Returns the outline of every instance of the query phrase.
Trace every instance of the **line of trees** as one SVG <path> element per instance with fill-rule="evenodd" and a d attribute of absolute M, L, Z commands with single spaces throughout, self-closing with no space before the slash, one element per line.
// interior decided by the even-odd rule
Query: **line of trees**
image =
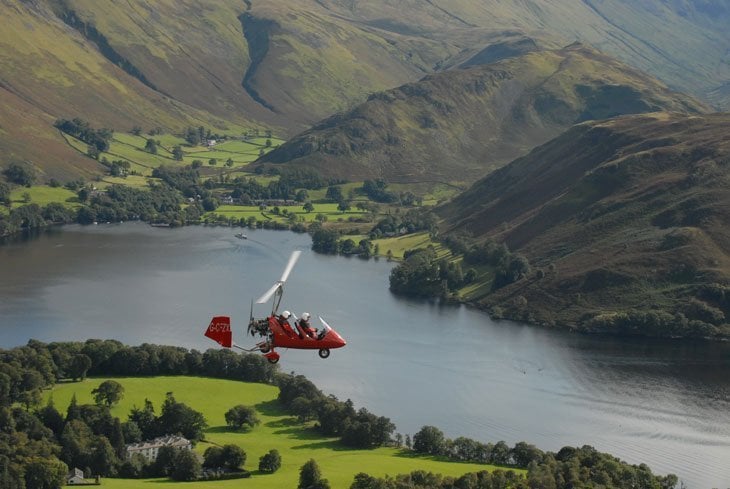
<path fill-rule="evenodd" d="M 82 379 L 87 375 L 162 375 L 189 374 L 277 384 L 280 389 L 278 401 L 302 421 L 314 420 L 316 429 L 326 436 L 339 436 L 343 445 L 360 448 L 372 448 L 392 443 L 393 424 L 386 418 L 373 415 L 365 409 L 355 410 L 351 401 L 342 402 L 331 396 L 326 396 L 304 377 L 280 373 L 260 355 L 240 355 L 228 350 L 209 350 L 204 353 L 177 347 L 146 344 L 131 347 L 114 340 L 94 340 L 45 344 L 31 339 L 27 345 L 0 352 L 0 487 L 19 488 L 60 487 L 69 467 L 80 467 L 94 474 L 128 477 L 169 476 L 177 480 L 194 480 L 201 476 L 201 462 L 187 450 L 161 449 L 155 462 L 150 464 L 140 455 L 125 460 L 124 444 L 168 433 L 180 433 L 193 440 L 201 439 L 206 420 L 200 414 L 177 400 L 169 392 L 158 416 L 151 401 L 132 409 L 126 422 L 110 415 L 110 406 L 121 398 L 123 391 L 112 381 L 101 383 L 96 390 L 98 404 L 79 405 L 74 397 L 64 415 L 51 402 L 41 407 L 41 390 L 62 379 Z M 655 476 L 646 465 L 630 465 L 588 446 L 577 448 L 565 447 L 556 453 L 544 452 L 522 441 L 510 448 L 505 442 L 483 443 L 463 437 L 450 440 L 435 426 L 425 426 L 411 438 L 406 437 L 406 446 L 416 453 L 448 458 L 452 460 L 495 464 L 528 469 L 525 478 L 509 470 L 484 471 L 453 478 L 419 471 L 394 477 L 378 478 L 362 473 L 356 475 L 351 489 L 384 489 L 410 487 L 442 489 L 523 489 L 573 487 L 671 489 L 677 485 L 676 475 Z M 224 447 L 206 453 L 204 466 L 240 469 L 246 461 L 245 451 Z M 301 468 L 299 487 L 329 488 L 315 461 L 311 460 Z M 274 473 L 281 465 L 281 457 L 275 449 L 259 459 L 259 470 Z"/>
<path fill-rule="evenodd" d="M 440 297 L 444 299 L 449 298 L 450 294 L 467 284 L 473 282 L 476 277 L 476 272 L 471 268 L 464 274 L 460 263 L 456 261 L 450 261 L 444 258 L 439 259 L 433 247 L 430 247 L 407 251 L 404 255 L 404 261 L 392 269 L 389 278 L 391 290 L 395 293 L 419 297 Z"/>
<path fill-rule="evenodd" d="M 344 445 L 356 448 L 373 448 L 389 444 L 396 426 L 387 417 L 379 417 L 369 412 L 364 407 L 356 411 L 351 399 L 343 402 L 332 396 L 326 396 L 310 381 L 303 376 L 280 376 L 278 383 L 280 390 L 278 400 L 302 421 L 316 420 L 316 429 L 325 436 L 338 436 Z"/>
<path fill-rule="evenodd" d="M 109 143 L 113 137 L 114 131 L 106 128 L 94 129 L 89 122 L 79 118 L 75 118 L 71 120 L 63 119 L 58 119 L 54 124 L 55 127 L 65 133 L 77 138 L 95 148 L 98 153 L 109 150 Z"/>

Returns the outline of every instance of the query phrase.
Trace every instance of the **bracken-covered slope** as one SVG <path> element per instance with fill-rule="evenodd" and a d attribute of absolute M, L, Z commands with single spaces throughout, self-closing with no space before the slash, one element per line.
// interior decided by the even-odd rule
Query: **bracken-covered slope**
<path fill-rule="evenodd" d="M 324 174 L 354 180 L 379 177 L 398 182 L 430 182 L 469 183 L 554 137 L 577 122 L 626 114 L 665 110 L 692 113 L 704 112 L 709 109 L 694 98 L 673 92 L 659 81 L 612 58 L 580 44 L 573 44 L 562 49 L 533 51 L 488 65 L 476 65 L 432 75 L 392 90 L 371 95 L 367 101 L 349 112 L 331 117 L 292 139 L 260 160 L 264 163 L 286 163 L 312 167 Z"/>
<path fill-rule="evenodd" d="M 496 291 L 470 299 L 484 308 L 505 312 L 508 316 L 550 324 L 562 324 L 593 331 L 637 332 L 642 334 L 711 336 L 719 331 L 730 334 L 730 142 L 730 114 L 694 116 L 659 113 L 623 117 L 601 122 L 585 122 L 485 178 L 439 210 L 447 233 L 467 233 L 479 240 L 505 241 L 511 249 L 528 257 L 534 268 L 530 276 Z"/>

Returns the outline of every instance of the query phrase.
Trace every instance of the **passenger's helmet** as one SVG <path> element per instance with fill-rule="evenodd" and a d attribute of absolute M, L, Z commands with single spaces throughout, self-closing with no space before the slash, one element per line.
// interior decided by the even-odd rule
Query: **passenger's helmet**
<path fill-rule="evenodd" d="M 302 313 L 302 316 L 301 316 L 304 321 L 308 321 L 310 318 L 311 317 L 309 313 L 307 312 Z"/>
<path fill-rule="evenodd" d="M 286 310 L 280 315 L 285 319 L 288 319 L 291 315 L 290 311 Z"/>

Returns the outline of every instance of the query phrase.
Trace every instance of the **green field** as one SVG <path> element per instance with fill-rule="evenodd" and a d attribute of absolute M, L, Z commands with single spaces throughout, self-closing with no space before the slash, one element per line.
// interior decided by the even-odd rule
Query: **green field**
<path fill-rule="evenodd" d="M 28 193 L 30 197 L 30 203 L 34 203 L 43 206 L 47 205 L 52 202 L 56 202 L 68 204 L 69 200 L 76 198 L 76 193 L 62 187 L 53 187 L 43 185 L 28 187 L 17 187 L 12 190 L 10 194 L 11 203 L 11 207 L 17 207 L 25 204 L 23 194 Z"/>
<path fill-rule="evenodd" d="M 294 214 L 299 218 L 307 222 L 313 222 L 318 214 L 325 214 L 330 222 L 355 216 L 362 216 L 366 213 L 353 208 L 349 211 L 343 213 L 337 209 L 338 204 L 334 203 L 327 203 L 323 204 L 314 204 L 314 210 L 308 213 L 303 210 L 303 205 L 279 206 L 280 214 L 277 215 L 272 213 L 273 205 L 262 212 L 258 206 L 221 205 L 213 212 L 207 215 L 214 214 L 237 219 L 243 218 L 245 219 L 253 215 L 259 220 L 273 220 L 281 222 L 288 221 L 288 214 Z M 285 210 L 287 211 L 287 215 L 281 214 Z"/>
<path fill-rule="evenodd" d="M 431 240 L 427 232 L 420 232 L 396 237 L 378 239 L 373 241 L 373 245 L 378 244 L 380 251 L 380 255 L 385 256 L 389 249 L 392 253 L 392 257 L 396 259 L 402 259 L 405 251 L 418 248 L 425 248 L 430 245 L 434 246 L 436 253 L 439 258 L 449 256 L 450 252 L 443 244 Z"/>
<path fill-rule="evenodd" d="M 309 425 L 300 423 L 282 411 L 275 400 L 279 390 L 273 386 L 227 380 L 180 376 L 176 377 L 130 378 L 116 378 L 126 388 L 123 400 L 111 412 L 124 421 L 133 405 L 142 406 L 145 398 L 151 400 L 158 415 L 166 392 L 173 392 L 176 399 L 203 413 L 209 425 L 205 442 L 199 443 L 195 450 L 200 453 L 213 444 L 238 444 L 247 452 L 246 468 L 254 473 L 250 479 L 211 482 L 175 483 L 157 479 L 138 480 L 104 479 L 102 486 L 114 488 L 152 487 L 164 481 L 166 487 L 213 488 L 249 487 L 259 489 L 296 487 L 301 466 L 310 459 L 316 460 L 322 471 L 323 477 L 329 480 L 333 488 L 348 488 L 356 473 L 365 472 L 375 476 L 395 475 L 419 469 L 454 476 L 481 470 L 491 470 L 496 467 L 486 465 L 448 462 L 428 457 L 413 456 L 411 452 L 394 448 L 381 448 L 374 450 L 356 450 L 343 448 L 336 440 L 319 436 Z M 88 379 L 84 382 L 59 384 L 50 393 L 57 408 L 63 413 L 74 393 L 80 404 L 94 402 L 91 393 L 104 379 Z M 225 425 L 224 412 L 237 403 L 256 407 L 261 423 L 249 432 L 233 432 Z M 257 470 L 259 458 L 274 447 L 282 455 L 282 468 L 274 474 L 260 474 Z"/>
<path fill-rule="evenodd" d="M 110 161 L 125 160 L 131 164 L 130 170 L 142 176 L 150 176 L 153 169 L 162 166 L 182 166 L 192 164 L 194 160 L 202 161 L 207 174 L 212 170 L 215 174 L 222 173 L 229 174 L 233 171 L 240 170 L 258 158 L 261 150 L 267 152 L 282 143 L 281 139 L 274 137 L 270 138 L 272 146 L 266 147 L 266 138 L 252 138 L 248 140 L 243 140 L 239 138 L 226 140 L 209 148 L 205 146 L 189 146 L 183 137 L 170 134 L 161 134 L 153 136 L 145 135 L 136 136 L 129 133 L 115 132 L 107 151 L 100 154 L 99 158 L 105 158 Z M 62 134 L 68 144 L 81 153 L 86 154 L 88 144 L 67 134 Z M 157 154 L 152 154 L 144 150 L 148 137 L 160 142 L 157 148 Z M 180 162 L 173 158 L 172 151 L 176 145 L 180 145 L 184 154 L 183 158 Z M 216 165 L 208 165 L 211 159 L 216 159 Z M 233 162 L 232 166 L 228 167 L 226 163 L 229 159 Z"/>

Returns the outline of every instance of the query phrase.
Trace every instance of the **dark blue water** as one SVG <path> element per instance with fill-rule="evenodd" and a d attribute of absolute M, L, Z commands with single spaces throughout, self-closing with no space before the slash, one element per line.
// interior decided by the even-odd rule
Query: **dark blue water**
<path fill-rule="evenodd" d="M 466 436 L 483 441 L 527 441 L 547 450 L 588 444 L 633 463 L 646 462 L 657 473 L 675 472 L 691 488 L 730 487 L 730 344 L 647 340 L 579 335 L 490 320 L 485 314 L 463 307 L 448 307 L 397 298 L 387 291 L 390 263 L 317 255 L 309 251 L 309 236 L 273 231 L 248 232 L 249 240 L 236 239 L 231 228 L 154 229 L 140 223 L 90 227 L 69 226 L 26 241 L 0 246 L 0 347 L 23 345 L 30 337 L 45 341 L 115 338 L 129 344 L 151 342 L 203 349 L 216 346 L 201 335 L 213 315 L 231 315 L 237 343 L 252 343 L 242 334 L 248 319 L 250 303 L 278 279 L 292 249 L 305 250 L 285 287 L 283 308 L 322 316 L 349 341 L 347 346 L 323 361 L 312 351 L 282 351 L 281 370 L 305 374 L 324 391 L 391 418 L 402 434 L 413 434 L 425 424 L 439 426 L 449 437 Z M 271 306 L 255 306 L 255 316 L 266 316 Z"/>

